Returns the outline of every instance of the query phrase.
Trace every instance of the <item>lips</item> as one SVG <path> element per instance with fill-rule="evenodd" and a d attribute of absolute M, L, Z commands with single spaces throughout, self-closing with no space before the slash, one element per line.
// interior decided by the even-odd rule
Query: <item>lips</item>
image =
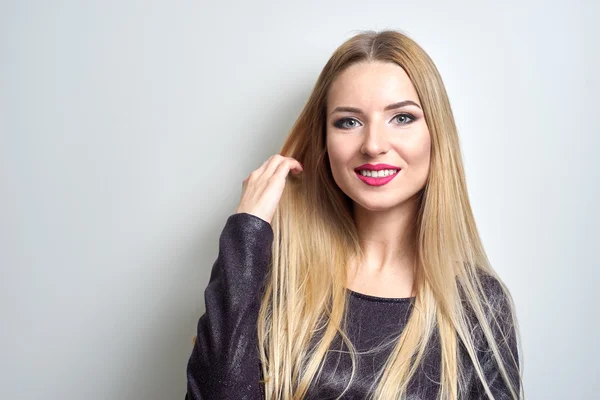
<path fill-rule="evenodd" d="M 365 183 L 370 186 L 381 186 L 386 184 L 392 180 L 399 174 L 400 170 L 399 168 L 396 173 L 383 177 L 379 177 L 363 176 L 359 171 L 355 171 L 355 173 L 358 178 L 359 179 Z"/>
<path fill-rule="evenodd" d="M 387 164 L 379 163 L 381 164 L 371 164 L 367 163 L 355 168 L 355 171 L 370 170 L 378 171 L 381 170 L 389 169 L 400 170 L 400 168 L 399 167 Z"/>

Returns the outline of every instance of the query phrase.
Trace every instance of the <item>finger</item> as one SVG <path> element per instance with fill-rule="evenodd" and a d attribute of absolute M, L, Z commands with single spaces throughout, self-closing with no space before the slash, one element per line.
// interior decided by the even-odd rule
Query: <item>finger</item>
<path fill-rule="evenodd" d="M 259 180 L 260 178 L 263 174 L 268 164 L 271 160 L 272 157 L 270 157 L 262 163 L 260 167 L 250 173 L 244 180 L 242 184 L 242 188 L 244 191 L 248 184 L 248 182 L 252 180 L 255 181 Z"/>
<path fill-rule="evenodd" d="M 284 161 L 288 158 L 283 156 L 279 154 L 273 154 L 268 161 L 263 173 L 260 178 L 267 178 L 267 179 L 274 175 L 275 172 L 281 163 L 286 162 Z"/>
<path fill-rule="evenodd" d="M 296 160 L 294 160 L 296 164 L 295 165 L 292 169 L 292 171 L 296 174 L 298 174 L 304 171 L 304 165 L 300 162 Z"/>
<path fill-rule="evenodd" d="M 290 170 L 293 175 L 298 175 L 302 172 L 304 171 L 304 166 L 300 162 L 293 158 L 290 158 L 291 162 Z"/>
<path fill-rule="evenodd" d="M 287 158 L 279 164 L 273 175 L 275 177 L 283 179 L 287 177 L 290 172 L 300 173 L 303 170 L 299 162 L 292 158 Z"/>
<path fill-rule="evenodd" d="M 269 162 L 271 161 L 272 157 L 273 156 L 271 156 L 262 163 L 260 167 L 256 169 L 257 175 L 257 177 L 261 177 L 264 172 Z"/>

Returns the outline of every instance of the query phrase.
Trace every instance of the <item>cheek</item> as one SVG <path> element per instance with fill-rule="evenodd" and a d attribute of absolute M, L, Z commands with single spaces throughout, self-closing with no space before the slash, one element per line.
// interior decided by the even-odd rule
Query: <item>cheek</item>
<path fill-rule="evenodd" d="M 329 162 L 333 177 L 337 181 L 341 174 L 345 164 L 343 155 L 334 150 L 332 151 L 328 151 Z"/>
<path fill-rule="evenodd" d="M 329 164 L 332 174 L 335 183 L 341 188 L 346 187 L 347 175 L 347 169 L 351 160 L 352 156 L 345 146 L 341 146 L 337 143 L 330 143 L 327 150 Z"/>
<path fill-rule="evenodd" d="M 348 147 L 339 142 L 335 140 L 329 140 L 327 143 L 327 151 L 332 170 L 341 170 L 348 161 L 350 156 L 348 149 Z"/>
<path fill-rule="evenodd" d="M 428 169 L 431 150 L 431 143 L 428 131 L 425 131 L 409 144 L 403 146 L 402 156 L 408 164 L 417 167 L 427 167 Z"/>
<path fill-rule="evenodd" d="M 418 166 L 418 170 L 421 176 L 421 180 L 424 181 L 426 180 L 429 174 L 430 163 L 431 151 L 431 144 L 428 135 L 426 140 L 424 140 L 422 144 L 418 149 L 418 150 L 415 154 L 416 162 Z"/>
<path fill-rule="evenodd" d="M 428 141 L 422 145 L 418 150 L 419 151 L 415 154 L 421 164 L 425 164 L 424 165 L 427 169 L 429 165 L 431 152 L 430 147 L 430 142 Z"/>

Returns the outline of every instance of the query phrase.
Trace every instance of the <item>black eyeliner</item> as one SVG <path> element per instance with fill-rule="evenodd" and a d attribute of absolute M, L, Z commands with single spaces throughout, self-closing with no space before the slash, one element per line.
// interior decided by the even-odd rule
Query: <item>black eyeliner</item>
<path fill-rule="evenodd" d="M 351 120 L 357 121 L 359 123 L 355 118 L 351 117 L 344 117 L 339 119 L 333 123 L 334 127 L 345 130 L 351 128 L 343 128 L 341 125 L 345 122 Z M 414 115 L 410 113 L 404 112 L 402 113 L 397 114 L 391 119 L 393 120 L 400 116 L 405 116 L 411 119 L 411 121 L 400 125 L 408 125 L 414 123 L 418 118 Z"/>

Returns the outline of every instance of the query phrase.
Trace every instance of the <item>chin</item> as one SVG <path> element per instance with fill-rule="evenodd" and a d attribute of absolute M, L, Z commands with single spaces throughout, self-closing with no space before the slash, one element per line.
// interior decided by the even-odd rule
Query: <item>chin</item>
<path fill-rule="evenodd" d="M 392 209 L 394 207 L 392 206 L 388 206 L 382 205 L 372 206 L 360 203 L 356 203 L 355 206 L 359 206 L 364 209 L 373 212 L 384 212 Z"/>
<path fill-rule="evenodd" d="M 375 212 L 384 211 L 392 209 L 401 205 L 404 201 L 404 199 L 390 198 L 392 196 L 367 194 L 363 194 L 356 196 L 350 196 L 355 204 L 355 205 L 367 210 Z"/>

